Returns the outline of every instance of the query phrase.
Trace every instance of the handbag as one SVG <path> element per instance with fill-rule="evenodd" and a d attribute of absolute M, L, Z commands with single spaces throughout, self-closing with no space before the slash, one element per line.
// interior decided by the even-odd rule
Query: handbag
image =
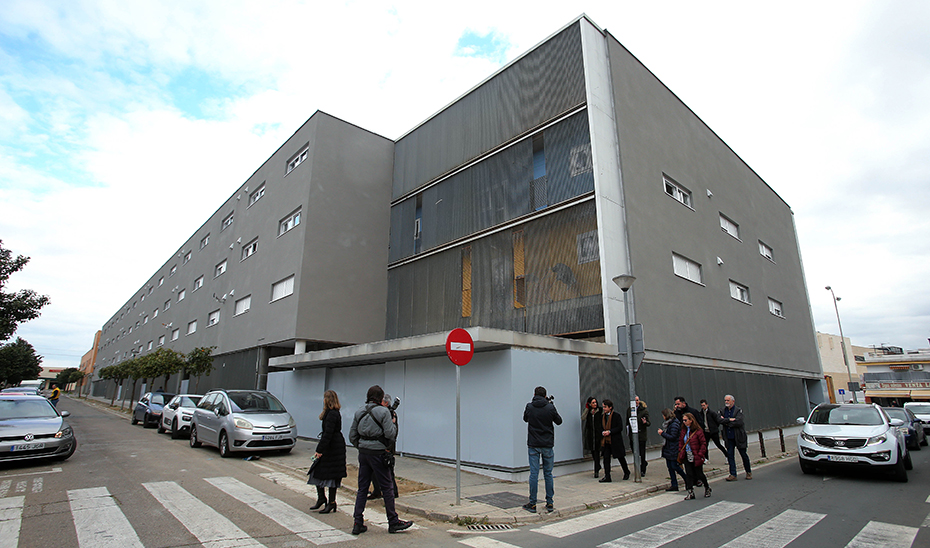
<path fill-rule="evenodd" d="M 315 455 L 311 458 L 312 462 L 308 470 L 307 475 L 310 476 L 312 475 L 319 461 L 319 460 Z"/>

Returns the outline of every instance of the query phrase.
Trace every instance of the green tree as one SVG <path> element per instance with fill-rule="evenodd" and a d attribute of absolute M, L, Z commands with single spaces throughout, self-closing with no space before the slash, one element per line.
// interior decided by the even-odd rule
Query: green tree
<path fill-rule="evenodd" d="M 37 379 L 41 371 L 42 356 L 36 354 L 31 344 L 18 336 L 15 341 L 8 344 L 0 345 L 0 380 L 5 384 L 18 384 L 24 380 Z"/>
<path fill-rule="evenodd" d="M 20 255 L 14 259 L 10 250 L 4 249 L 0 239 L 0 341 L 4 341 L 10 338 L 15 332 L 19 324 L 38 317 L 41 309 L 49 303 L 49 297 L 42 295 L 38 295 L 34 290 L 21 290 L 16 292 L 6 293 L 3 289 L 11 275 L 23 269 L 31 258 Z"/>
<path fill-rule="evenodd" d="M 66 368 L 58 373 L 55 382 L 61 387 L 66 387 L 71 384 L 79 381 L 86 375 L 77 368 Z"/>
<path fill-rule="evenodd" d="M 217 347 L 211 346 L 197 348 L 191 351 L 187 356 L 187 361 L 185 369 L 189 374 L 197 376 L 194 392 L 197 393 L 199 389 L 199 381 L 202 375 L 209 376 L 215 367 L 211 352 Z"/>
<path fill-rule="evenodd" d="M 128 370 L 124 365 L 128 362 L 121 362 L 121 363 L 101 368 L 98 374 L 102 378 L 108 380 L 113 380 L 116 385 L 111 400 L 111 406 L 115 405 L 115 399 L 121 385 L 128 376 Z"/>
<path fill-rule="evenodd" d="M 183 354 L 167 348 L 159 348 L 154 352 L 145 356 L 144 358 L 146 378 L 151 378 L 153 386 L 157 378 L 164 376 L 165 380 L 162 388 L 166 390 L 170 376 L 179 372 L 185 365 L 185 358 Z"/>

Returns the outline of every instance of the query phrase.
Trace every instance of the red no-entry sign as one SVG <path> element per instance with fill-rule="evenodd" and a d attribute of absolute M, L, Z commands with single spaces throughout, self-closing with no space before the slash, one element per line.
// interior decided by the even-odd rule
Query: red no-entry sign
<path fill-rule="evenodd" d="M 458 366 L 466 365 L 472 359 L 474 351 L 474 345 L 472 337 L 465 329 L 458 328 L 451 331 L 447 337 L 446 344 L 446 352 L 450 360 Z"/>

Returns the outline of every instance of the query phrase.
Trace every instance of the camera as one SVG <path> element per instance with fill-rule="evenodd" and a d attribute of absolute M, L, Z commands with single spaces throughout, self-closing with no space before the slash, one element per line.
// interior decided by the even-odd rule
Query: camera
<path fill-rule="evenodd" d="M 552 393 L 545 398 L 551 403 L 554 402 L 555 397 Z"/>
<path fill-rule="evenodd" d="M 397 409 L 401 403 L 401 399 L 399 397 L 395 397 L 393 402 L 389 408 L 393 411 Z"/>

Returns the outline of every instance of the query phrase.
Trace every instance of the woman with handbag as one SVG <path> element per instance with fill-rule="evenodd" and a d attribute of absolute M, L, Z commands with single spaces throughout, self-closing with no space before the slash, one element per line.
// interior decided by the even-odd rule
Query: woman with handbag
<path fill-rule="evenodd" d="M 664 438 L 664 444 L 662 450 L 662 455 L 666 461 L 671 483 L 669 488 L 665 491 L 679 491 L 678 483 L 676 474 L 680 475 L 687 485 L 687 476 L 677 459 L 680 445 L 680 423 L 674 413 L 670 408 L 662 409 L 662 415 L 664 420 L 662 428 L 658 429 L 658 434 Z"/>
<path fill-rule="evenodd" d="M 341 430 L 341 407 L 337 394 L 332 390 L 327 390 L 324 394 L 324 409 L 320 416 L 323 428 L 315 455 L 315 460 L 308 472 L 309 476 L 308 483 L 316 486 L 318 497 L 316 504 L 309 509 L 316 510 L 322 507 L 321 515 L 336 511 L 336 503 L 335 499 L 337 490 L 341 485 L 342 478 L 347 477 L 346 456 L 346 443 Z M 329 496 L 327 501 L 325 489 L 328 488 Z"/>
<path fill-rule="evenodd" d="M 685 481 L 688 494 L 684 500 L 691 500 L 695 498 L 693 488 L 696 480 L 702 481 L 705 488 L 704 497 L 711 497 L 711 489 L 708 484 L 707 479 L 703 471 L 703 464 L 707 456 L 707 444 L 702 429 L 695 416 L 691 413 L 684 413 L 682 421 L 678 457 L 678 461 L 684 466 L 686 474 Z"/>
<path fill-rule="evenodd" d="M 583 432 L 583 450 L 592 454 L 594 465 L 594 478 L 598 478 L 601 465 L 600 460 L 600 456 L 602 432 L 602 414 L 596 398 L 590 396 L 586 402 L 585 407 L 581 415 L 581 420 Z"/>

